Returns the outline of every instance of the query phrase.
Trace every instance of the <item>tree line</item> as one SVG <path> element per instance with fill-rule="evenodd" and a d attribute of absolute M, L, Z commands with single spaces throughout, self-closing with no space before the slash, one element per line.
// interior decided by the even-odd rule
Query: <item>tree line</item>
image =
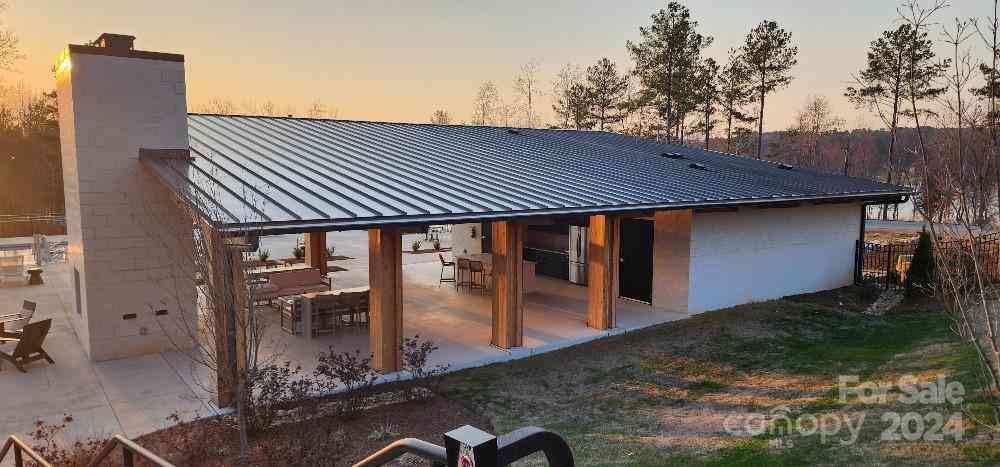
<path fill-rule="evenodd" d="M 704 52 L 715 39 L 698 31 L 699 22 L 693 18 L 689 7 L 673 0 L 651 16 L 651 24 L 639 28 L 639 41 L 627 41 L 625 46 L 632 60 L 631 68 L 625 69 L 605 56 L 585 68 L 570 64 L 563 66 L 551 84 L 552 109 L 557 120 L 547 126 L 555 128 L 604 130 L 682 144 L 692 143 L 710 147 L 717 129 L 724 129 L 724 149 L 730 152 L 752 151 L 758 159 L 763 153 L 763 126 L 767 97 L 792 82 L 791 70 L 796 65 L 798 51 L 791 34 L 774 21 L 765 19 L 749 31 L 744 42 L 730 49 L 724 64 Z M 474 100 L 471 123 L 478 125 L 521 126 L 534 127 L 541 126 L 537 108 L 538 96 L 543 92 L 538 85 L 539 66 L 532 61 L 521 68 L 514 78 L 514 99 L 506 101 L 493 81 L 486 81 L 479 88 Z M 448 111 L 438 109 L 432 116 L 432 123 L 452 123 Z"/>

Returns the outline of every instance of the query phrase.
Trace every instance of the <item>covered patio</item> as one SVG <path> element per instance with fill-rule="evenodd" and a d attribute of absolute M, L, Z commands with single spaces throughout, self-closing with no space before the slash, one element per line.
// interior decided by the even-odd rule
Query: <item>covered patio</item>
<path fill-rule="evenodd" d="M 524 294 L 523 311 L 524 326 L 522 343 L 520 347 L 504 349 L 491 345 L 492 292 L 457 288 L 450 282 L 439 283 L 440 265 L 435 256 L 433 261 L 413 262 L 402 266 L 402 335 L 408 337 L 419 336 L 434 343 L 439 349 L 431 355 L 430 365 L 446 364 L 454 370 L 525 357 L 608 336 L 629 332 L 656 324 L 686 318 L 684 313 L 652 311 L 648 305 L 624 299 L 618 299 L 618 322 L 616 328 L 600 330 L 586 326 L 587 302 L 587 288 L 548 277 L 538 277 L 536 291 Z M 258 317 L 268 322 L 264 351 L 280 360 L 291 361 L 311 371 L 318 353 L 333 347 L 338 351 L 360 351 L 364 354 L 369 352 L 372 340 L 368 328 L 361 326 L 344 326 L 332 334 L 309 337 L 302 334 L 293 335 L 282 330 L 278 322 L 278 310 L 263 306 L 258 308 Z M 366 270 L 349 270 L 331 274 L 339 289 L 367 286 Z"/>

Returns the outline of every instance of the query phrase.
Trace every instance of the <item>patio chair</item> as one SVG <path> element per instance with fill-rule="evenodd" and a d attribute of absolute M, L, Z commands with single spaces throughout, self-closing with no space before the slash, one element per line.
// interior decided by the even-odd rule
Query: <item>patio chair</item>
<path fill-rule="evenodd" d="M 23 301 L 21 312 L 4 315 L 0 315 L 0 337 L 18 338 L 22 330 L 30 321 L 36 309 L 36 303 L 31 301 Z"/>
<path fill-rule="evenodd" d="M 439 284 L 446 282 L 455 282 L 456 278 L 456 263 L 453 261 L 446 261 L 441 253 L 438 254 L 441 265 L 441 269 L 439 281 Z M 446 268 L 451 268 L 452 273 L 450 277 L 445 276 L 444 272 L 448 269 Z"/>
<path fill-rule="evenodd" d="M 21 373 L 26 373 L 24 366 L 29 363 L 43 359 L 52 364 L 56 362 L 44 351 L 43 345 L 51 326 L 51 319 L 47 319 L 42 321 L 31 323 L 25 326 L 19 338 L 0 337 L 0 343 L 5 342 L 15 342 L 17 344 L 12 353 L 6 353 L 0 349 L 0 361 L 6 360 L 13 364 Z"/>

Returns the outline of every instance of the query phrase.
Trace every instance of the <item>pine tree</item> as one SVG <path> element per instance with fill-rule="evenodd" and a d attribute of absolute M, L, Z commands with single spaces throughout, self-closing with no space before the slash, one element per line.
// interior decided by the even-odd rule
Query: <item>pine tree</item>
<path fill-rule="evenodd" d="M 607 58 L 602 58 L 594 65 L 587 68 L 587 97 L 590 110 L 589 115 L 591 119 L 595 121 L 600 130 L 604 130 L 606 125 L 621 122 L 627 114 L 624 104 L 628 87 L 628 77 L 617 73 L 616 64 Z"/>
<path fill-rule="evenodd" d="M 797 58 L 798 48 L 791 43 L 791 34 L 779 26 L 775 21 L 765 20 L 753 29 L 747 36 L 744 44 L 740 50 L 740 56 L 753 77 L 752 89 L 758 100 L 758 128 L 756 156 L 760 160 L 762 153 L 762 141 L 765 101 L 766 95 L 786 86 L 793 80 L 789 73 L 792 67 L 797 64 Z"/>

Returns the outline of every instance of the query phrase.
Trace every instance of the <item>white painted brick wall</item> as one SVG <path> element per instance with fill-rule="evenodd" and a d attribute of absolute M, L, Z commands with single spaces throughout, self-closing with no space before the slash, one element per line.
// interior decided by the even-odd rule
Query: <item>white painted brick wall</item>
<path fill-rule="evenodd" d="M 860 227 L 860 206 L 856 204 L 831 204 L 779 209 L 742 209 L 736 212 L 696 213 L 693 218 L 690 267 L 689 314 L 790 295 L 832 289 L 847 285 L 853 282 L 854 250 Z"/>
<path fill-rule="evenodd" d="M 187 133 L 184 64 L 172 61 L 73 53 L 71 70 L 57 74 L 70 261 L 81 273 L 83 314 L 74 318 L 74 325 L 92 359 L 101 360 L 169 350 L 188 336 L 177 332 L 178 319 L 194 323 L 195 295 L 194 286 L 174 258 L 177 252 L 164 245 L 163 235 L 182 244 L 192 225 L 166 189 L 139 164 L 139 148 L 187 148 Z M 153 311 L 167 308 L 169 318 L 156 318 Z M 136 314 L 135 320 L 122 320 L 124 314 Z M 187 284 L 178 288 L 167 284 Z"/>

